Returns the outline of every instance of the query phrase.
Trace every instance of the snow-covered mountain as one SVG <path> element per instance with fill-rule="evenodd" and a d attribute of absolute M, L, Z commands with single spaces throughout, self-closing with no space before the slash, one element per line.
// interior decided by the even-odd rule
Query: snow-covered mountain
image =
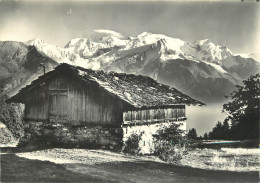
<path fill-rule="evenodd" d="M 201 40 L 190 43 L 179 39 L 173 38 L 160 34 L 155 34 L 144 32 L 142 34 L 129 37 L 128 40 L 122 40 L 117 37 L 110 35 L 100 38 L 100 41 L 95 42 L 90 39 L 82 38 L 76 38 L 69 41 L 65 48 L 61 48 L 54 45 L 47 44 L 45 41 L 36 38 L 27 42 L 26 45 L 34 45 L 39 50 L 59 62 L 65 62 L 93 69 L 106 69 L 101 66 L 104 63 L 111 63 L 121 57 L 120 53 L 127 54 L 132 54 L 138 50 L 142 50 L 143 46 L 150 45 L 156 47 L 157 44 L 161 44 L 160 57 L 160 61 L 163 62 L 174 59 L 185 59 L 197 62 L 204 62 L 214 67 L 221 72 L 225 73 L 226 72 L 222 66 L 222 62 L 221 61 L 231 56 L 234 56 L 228 48 L 216 45 L 209 40 Z"/>
<path fill-rule="evenodd" d="M 250 75 L 259 72 L 260 64 L 251 58 L 245 58 L 234 54 L 226 47 L 215 44 L 209 40 L 201 40 L 190 43 L 177 38 L 173 38 L 160 34 L 154 34 L 146 32 L 135 36 L 131 36 L 125 40 L 119 38 L 111 35 L 101 37 L 98 41 L 94 41 L 88 38 L 77 38 L 73 39 L 63 48 L 49 44 L 42 40 L 36 38 L 25 43 L 22 47 L 33 49 L 39 54 L 45 57 L 51 57 L 45 60 L 52 60 L 50 65 L 54 66 L 54 62 L 61 63 L 63 62 L 97 70 L 102 69 L 106 71 L 111 71 L 122 72 L 146 75 L 158 80 L 160 82 L 173 86 L 187 94 L 192 96 L 205 102 L 224 100 L 224 96 L 234 89 L 234 86 Z M 3 63 L 9 62 L 2 58 Z"/>

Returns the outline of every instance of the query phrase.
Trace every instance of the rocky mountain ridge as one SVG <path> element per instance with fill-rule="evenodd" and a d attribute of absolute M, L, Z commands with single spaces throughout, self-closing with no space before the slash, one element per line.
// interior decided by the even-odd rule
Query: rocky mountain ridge
<path fill-rule="evenodd" d="M 100 70 L 121 72 L 139 74 L 152 77 L 160 82 L 174 87 L 189 95 L 206 103 L 224 100 L 224 96 L 234 89 L 235 85 L 240 84 L 242 80 L 258 72 L 260 67 L 258 62 L 250 58 L 244 58 L 238 55 L 233 54 L 227 47 L 214 44 L 208 39 L 196 41 L 191 43 L 176 38 L 172 38 L 161 34 L 154 34 L 145 32 L 136 36 L 130 36 L 126 41 L 111 35 L 102 37 L 97 41 L 85 38 L 77 38 L 73 39 L 63 48 L 53 45 L 51 45 L 40 39 L 36 38 L 25 43 L 12 42 L 13 46 L 6 47 L 4 42 L 0 43 L 1 64 L 0 69 L 4 71 L 0 78 L 5 78 L 6 83 L 5 88 L 14 91 L 15 82 L 21 83 L 18 78 L 22 78 L 28 81 L 32 79 L 31 75 L 39 75 L 43 72 L 39 66 L 39 62 L 44 62 L 47 66 L 47 70 L 50 70 L 58 64 L 63 62 L 88 68 L 95 70 Z M 13 72 L 15 79 L 10 79 L 11 85 L 7 78 Z M 7 65 L 14 63 L 11 70 Z M 25 73 L 29 73 L 30 77 L 25 77 Z M 5 53 L 9 59 L 5 58 Z M 19 51 L 16 50 L 23 50 L 23 52 Z"/>

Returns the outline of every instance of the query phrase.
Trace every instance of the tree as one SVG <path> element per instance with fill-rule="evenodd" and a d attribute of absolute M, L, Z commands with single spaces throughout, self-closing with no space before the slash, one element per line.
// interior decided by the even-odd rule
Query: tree
<path fill-rule="evenodd" d="M 218 121 L 216 125 L 210 133 L 209 131 L 209 139 L 223 139 L 223 130 L 222 123 Z"/>
<path fill-rule="evenodd" d="M 187 135 L 188 137 L 189 138 L 194 140 L 197 139 L 197 135 L 196 130 L 195 128 L 191 128 L 193 129 L 189 130 Z"/>
<path fill-rule="evenodd" d="M 206 141 L 208 138 L 208 134 L 206 132 L 203 137 Z"/>
<path fill-rule="evenodd" d="M 222 127 L 223 138 L 224 140 L 228 140 L 230 137 L 230 130 L 228 121 L 224 121 Z"/>
<path fill-rule="evenodd" d="M 206 136 L 207 137 L 210 139 L 221 140 L 228 140 L 230 137 L 230 130 L 229 125 L 227 121 L 225 121 L 224 120 L 223 125 L 219 120 L 216 125 L 212 130 L 213 131 L 209 132 L 209 135 L 205 134 L 204 137 Z"/>
<path fill-rule="evenodd" d="M 233 100 L 223 105 L 223 112 L 227 112 L 228 116 L 225 120 L 226 122 L 231 121 L 231 128 L 230 130 L 231 138 L 236 139 L 244 140 L 245 139 L 258 139 L 259 127 L 259 107 L 260 85 L 260 73 L 255 75 L 251 76 L 246 80 L 243 81 L 243 86 L 236 86 L 237 89 L 230 94 L 227 98 L 231 98 Z"/>

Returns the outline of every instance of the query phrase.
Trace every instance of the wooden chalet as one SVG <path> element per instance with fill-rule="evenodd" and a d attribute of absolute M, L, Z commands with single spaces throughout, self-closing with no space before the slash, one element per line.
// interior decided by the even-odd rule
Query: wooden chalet
<path fill-rule="evenodd" d="M 15 95 L 7 100 L 7 102 L 25 103 L 25 111 L 24 118 L 26 123 L 35 124 L 41 121 L 42 128 L 48 125 L 59 124 L 68 128 L 77 126 L 79 127 L 86 126 L 99 126 L 108 128 L 120 128 L 125 125 L 139 125 L 151 123 L 159 123 L 165 121 L 176 121 L 186 119 L 185 112 L 185 105 L 205 105 L 202 103 L 193 99 L 177 90 L 166 85 L 161 84 L 150 78 L 145 76 L 111 72 L 107 73 L 103 71 L 95 71 L 62 63 L 53 70 L 41 76 L 22 89 Z M 82 141 L 87 139 L 86 135 L 82 132 L 84 137 Z M 54 130 L 55 135 L 59 133 Z"/>

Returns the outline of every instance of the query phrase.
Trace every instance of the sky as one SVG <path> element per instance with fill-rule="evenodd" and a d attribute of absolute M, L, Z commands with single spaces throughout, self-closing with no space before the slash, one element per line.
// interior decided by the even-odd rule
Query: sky
<path fill-rule="evenodd" d="M 226 117 L 227 117 L 227 113 L 222 112 L 223 103 L 216 103 L 212 104 L 207 104 L 207 106 L 202 106 L 204 107 L 198 106 L 187 106 L 186 108 L 187 126 L 187 130 L 194 128 L 196 129 L 197 134 L 203 136 L 205 132 L 206 133 L 210 132 L 215 126 L 218 121 L 223 122 Z"/>
<path fill-rule="evenodd" d="M 260 26 L 259 19 L 260 9 L 259 3 L 252 0 L 246 0 L 242 2 L 238 0 L 225 2 L 219 1 L 188 2 L 170 1 L 158 2 L 160 1 L 145 1 L 147 2 L 133 1 L 65 1 L 61 0 L 57 1 L 6 1 L 0 0 L 0 40 L 11 40 L 26 41 L 38 37 L 49 43 L 64 47 L 72 38 L 83 37 L 97 39 L 99 36 L 95 30 L 109 30 L 118 32 L 126 38 L 132 35 L 136 35 L 146 31 L 147 32 L 158 33 L 192 42 L 201 39 L 209 39 L 215 43 L 229 48 L 235 53 L 251 53 L 259 52 L 260 38 Z"/>
<path fill-rule="evenodd" d="M 112 34 L 123 39 L 133 35 L 137 35 L 143 32 L 147 32 L 164 34 L 168 36 L 182 39 L 191 42 L 202 39 L 208 39 L 217 44 L 228 47 L 234 53 L 259 53 L 260 37 L 260 4 L 253 0 L 245 0 L 242 2 L 238 0 L 228 1 L 187 1 L 183 2 L 179 1 L 148 1 L 144 2 L 140 1 L 70 1 L 61 0 L 57 1 L 6 1 L 0 0 L 0 40 L 4 40 L 27 41 L 36 37 L 44 40 L 48 43 L 63 47 L 72 39 L 80 37 L 89 38 L 96 40 L 106 33 Z M 202 108 L 204 109 L 188 107 L 187 112 L 188 121 L 187 125 L 188 129 L 195 127 L 200 135 L 211 130 L 218 120 L 222 121 L 226 116 L 221 110 L 223 104 L 215 104 Z"/>

